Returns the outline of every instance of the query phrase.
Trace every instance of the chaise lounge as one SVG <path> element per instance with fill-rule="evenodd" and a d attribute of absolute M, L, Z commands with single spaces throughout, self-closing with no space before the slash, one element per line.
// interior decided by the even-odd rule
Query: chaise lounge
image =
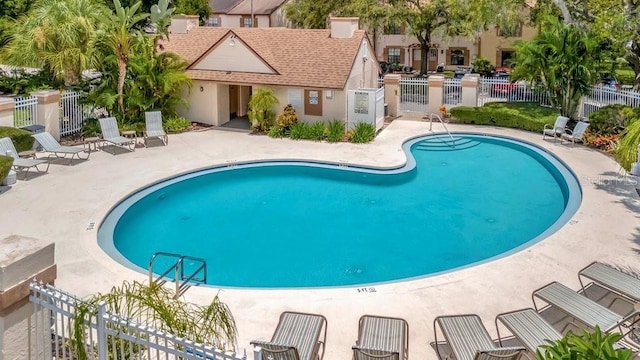
<path fill-rule="evenodd" d="M 569 119 L 568 117 L 562 116 L 558 116 L 556 119 L 555 124 L 551 125 L 552 124 L 545 124 L 543 128 L 543 139 L 545 139 L 545 136 L 550 136 L 554 138 L 559 138 L 565 131 L 566 125 Z"/>
<path fill-rule="evenodd" d="M 326 339 L 326 326 L 327 322 L 325 317 L 321 315 L 286 311 L 281 314 L 279 322 L 273 335 L 271 341 L 261 341 L 257 340 L 250 343 L 256 347 L 260 347 L 264 359 L 277 360 L 319 360 L 323 358 Z"/>
<path fill-rule="evenodd" d="M 151 112 L 145 112 L 145 124 L 146 126 L 144 134 L 144 141 L 146 147 L 148 144 L 148 140 L 154 138 L 160 139 L 166 147 L 168 144 L 168 137 L 162 126 L 162 116 L 160 111 L 153 111 Z"/>
<path fill-rule="evenodd" d="M 80 148 L 74 147 L 61 145 L 50 133 L 46 132 L 32 134 L 33 136 L 43 149 L 43 150 L 52 154 L 57 158 L 66 158 L 68 154 L 72 156 L 69 159 L 69 165 L 73 162 L 74 157 L 76 157 L 80 160 L 87 160 L 90 155 L 90 152 L 87 152 L 87 157 L 81 157 L 80 154 L 85 152 L 84 148 Z"/>
<path fill-rule="evenodd" d="M 50 163 L 46 160 L 40 159 L 36 159 L 20 158 L 11 138 L 6 137 L 4 138 L 0 138 L 0 154 L 7 156 L 10 156 L 14 158 L 13 167 L 16 171 L 25 171 L 23 180 L 27 179 L 30 168 L 35 168 L 39 172 L 43 172 L 47 174 Z M 37 166 L 47 164 L 45 170 L 43 171 Z"/>
<path fill-rule="evenodd" d="M 378 359 L 405 360 L 408 358 L 408 324 L 406 320 L 399 318 L 385 317 L 379 316 L 365 315 L 360 318 L 359 322 L 358 339 L 355 346 L 352 347 L 354 360 L 374 360 Z"/>
<path fill-rule="evenodd" d="M 99 121 L 101 129 L 102 137 L 104 141 L 123 148 L 127 147 L 131 151 L 135 151 L 136 140 L 134 139 L 127 138 L 121 135 L 118 128 L 116 118 L 114 117 L 109 117 L 107 118 L 100 118 Z"/>

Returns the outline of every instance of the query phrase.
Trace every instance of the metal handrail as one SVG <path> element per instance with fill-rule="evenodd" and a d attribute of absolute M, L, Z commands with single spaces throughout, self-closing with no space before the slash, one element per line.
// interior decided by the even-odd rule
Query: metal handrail
<path fill-rule="evenodd" d="M 149 262 L 149 280 L 150 284 L 155 282 L 161 284 L 167 281 L 163 279 L 173 270 L 174 271 L 175 289 L 176 297 L 180 296 L 181 293 L 189 287 L 188 282 L 194 280 L 203 283 L 207 282 L 206 261 L 203 259 L 189 256 L 165 252 L 156 252 L 151 258 Z M 154 281 L 153 278 L 153 262 L 160 256 L 170 257 L 178 259 L 170 266 Z M 184 260 L 189 260 L 202 263 L 195 271 L 185 278 L 184 269 Z M 203 271 L 204 276 L 201 278 L 196 278 L 196 275 L 201 271 Z"/>
<path fill-rule="evenodd" d="M 429 116 L 430 125 L 429 127 L 429 131 L 432 131 L 433 117 L 435 116 L 439 121 L 445 129 L 452 141 L 453 147 L 455 147 L 455 139 L 450 132 L 446 126 L 440 115 L 433 113 L 432 112 Z"/>

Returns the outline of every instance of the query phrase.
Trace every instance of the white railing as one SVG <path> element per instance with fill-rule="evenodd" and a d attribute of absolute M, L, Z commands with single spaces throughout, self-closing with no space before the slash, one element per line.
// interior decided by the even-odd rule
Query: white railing
<path fill-rule="evenodd" d="M 402 77 L 399 82 L 400 92 L 400 110 L 403 111 L 426 112 L 428 103 L 429 93 L 427 78 L 418 78 Z"/>
<path fill-rule="evenodd" d="M 443 103 L 446 105 L 456 105 L 461 104 L 462 100 L 462 89 L 461 80 L 459 79 L 446 78 L 444 81 L 443 94 Z"/>
<path fill-rule="evenodd" d="M 493 102 L 536 102 L 542 104 L 548 104 L 546 93 L 540 89 L 524 81 L 512 82 L 505 78 L 493 78 L 482 77 L 480 81 L 480 89 L 478 99 L 478 106 L 482 106 L 486 103 Z"/>
<path fill-rule="evenodd" d="M 30 359 L 73 359 L 77 358 L 70 347 L 74 318 L 79 305 L 87 305 L 91 308 L 84 320 L 86 330 L 84 346 L 89 360 L 119 360 L 139 358 L 152 360 L 159 359 L 176 360 L 180 359 L 189 360 L 247 360 L 246 353 L 242 356 L 234 351 L 223 351 L 211 346 L 195 342 L 127 320 L 109 312 L 104 304 L 89 305 L 77 297 L 49 285 L 38 284 L 34 282 L 30 286 L 31 291 L 30 300 L 34 307 L 30 345 Z"/>
<path fill-rule="evenodd" d="M 26 126 L 35 125 L 37 121 L 37 104 L 38 102 L 36 97 L 15 97 L 14 100 L 15 107 L 14 108 L 14 127 L 19 128 Z"/>
<path fill-rule="evenodd" d="M 60 97 L 59 108 L 60 113 L 59 117 L 60 121 L 60 135 L 65 136 L 75 134 L 81 132 L 84 122 L 88 115 L 87 107 L 80 102 L 82 95 L 79 93 L 71 91 L 64 91 Z"/>

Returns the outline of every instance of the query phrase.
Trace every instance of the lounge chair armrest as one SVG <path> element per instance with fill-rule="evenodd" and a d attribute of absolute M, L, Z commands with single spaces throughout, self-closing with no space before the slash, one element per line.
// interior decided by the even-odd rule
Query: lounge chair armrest
<path fill-rule="evenodd" d="M 366 357 L 378 359 L 383 359 L 387 358 L 392 359 L 400 359 L 400 354 L 397 352 L 392 352 L 384 350 L 380 350 L 364 348 L 357 346 L 352 347 L 355 353 L 360 353 Z M 354 359 L 358 359 L 360 358 L 354 355 Z"/>
<path fill-rule="evenodd" d="M 549 129 L 554 129 L 554 124 L 544 124 L 543 130 L 544 128 L 544 130 Z"/>
<path fill-rule="evenodd" d="M 290 351 L 294 353 L 294 359 L 300 359 L 299 353 L 295 347 L 287 345 L 278 344 L 267 341 L 250 341 L 251 344 L 257 347 L 261 347 L 263 352 L 268 352 L 276 354 L 281 353 L 289 352 Z"/>
<path fill-rule="evenodd" d="M 501 347 L 497 348 L 482 350 L 483 349 L 478 350 L 476 354 L 475 359 L 480 359 L 484 360 L 493 359 L 499 360 L 500 359 L 515 359 L 522 353 L 526 350 L 524 347 Z"/>

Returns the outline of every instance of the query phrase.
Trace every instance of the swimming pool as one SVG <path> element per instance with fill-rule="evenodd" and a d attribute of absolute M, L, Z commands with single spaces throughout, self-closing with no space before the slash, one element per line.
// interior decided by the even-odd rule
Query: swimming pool
<path fill-rule="evenodd" d="M 206 258 L 209 284 L 227 287 L 279 288 L 365 285 L 427 276 L 472 265 L 516 252 L 550 235 L 567 222 L 581 203 L 581 191 L 575 176 L 560 160 L 533 145 L 506 138 L 468 134 L 456 134 L 455 148 L 448 136 L 434 135 L 413 139 L 404 144 L 408 160 L 404 167 L 396 169 L 369 169 L 352 166 L 283 161 L 251 163 L 218 167 L 183 175 L 142 189 L 115 206 L 99 227 L 98 240 L 101 247 L 116 260 L 137 270 L 146 271 L 150 257 L 160 251 Z"/>

